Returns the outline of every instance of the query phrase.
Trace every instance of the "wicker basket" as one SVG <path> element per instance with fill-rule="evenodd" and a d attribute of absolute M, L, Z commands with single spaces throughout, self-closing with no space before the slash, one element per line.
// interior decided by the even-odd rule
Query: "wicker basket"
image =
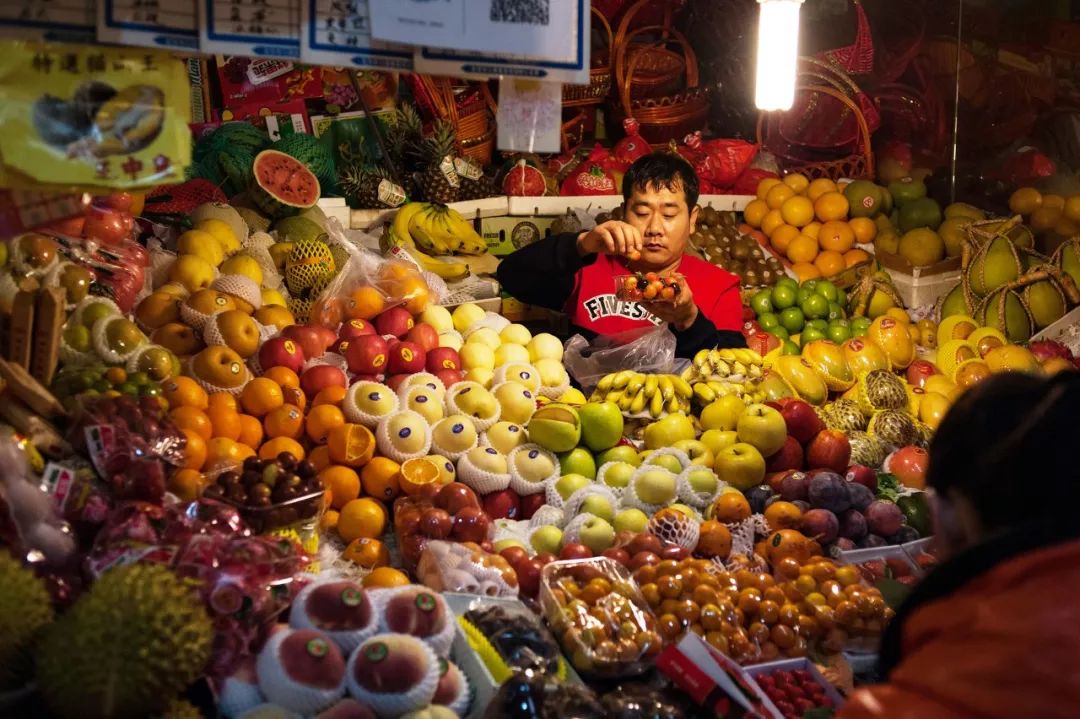
<path fill-rule="evenodd" d="M 636 99 L 667 96 L 677 94 L 684 85 L 688 61 L 683 53 L 675 52 L 665 46 L 670 44 L 669 36 L 672 32 L 671 13 L 665 11 L 662 24 L 641 24 L 639 15 L 646 15 L 653 4 L 653 0 L 639 0 L 623 14 L 613 41 L 614 54 L 613 67 L 627 61 L 627 56 L 637 60 L 637 71 L 631 81 L 631 95 Z M 654 31 L 659 31 L 656 39 L 634 39 Z"/>
<path fill-rule="evenodd" d="M 601 62 L 596 62 L 595 46 L 593 56 L 594 61 L 590 73 L 590 83 L 582 85 L 564 85 L 562 92 L 562 103 L 564 108 L 590 106 L 595 106 L 601 104 L 610 92 L 612 81 L 612 55 L 614 46 L 612 29 L 609 23 L 602 13 L 593 8 L 591 12 L 594 21 L 598 21 L 603 29 L 606 40 L 606 51 Z"/>
<path fill-rule="evenodd" d="M 468 97 L 462 102 L 449 79 L 420 75 L 417 80 L 426 94 L 437 118 L 450 121 L 455 126 L 458 155 L 472 159 L 484 165 L 490 164 L 493 154 L 495 139 L 495 129 L 493 119 L 495 111 L 495 103 L 486 82 L 479 84 L 477 93 Z"/>
<path fill-rule="evenodd" d="M 561 149 L 563 153 L 568 153 L 576 149 L 583 143 L 588 124 L 590 108 L 583 107 L 564 110 L 560 134 L 561 142 Z"/>

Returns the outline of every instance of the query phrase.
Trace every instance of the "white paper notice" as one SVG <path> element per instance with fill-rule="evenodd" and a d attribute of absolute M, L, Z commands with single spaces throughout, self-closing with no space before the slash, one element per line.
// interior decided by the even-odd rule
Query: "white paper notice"
<path fill-rule="evenodd" d="M 217 54 L 274 57 L 298 59 L 300 43 L 300 0 L 199 0 L 199 45 L 202 52 Z"/>
<path fill-rule="evenodd" d="M 300 58 L 304 63 L 340 66 L 349 65 L 359 68 L 400 70 L 405 71 L 412 69 L 413 48 L 371 39 L 368 0 L 302 0 L 302 13 Z"/>
<path fill-rule="evenodd" d="M 30 41 L 93 42 L 95 38 L 95 0 L 0 0 L 0 36 Z"/>
<path fill-rule="evenodd" d="M 496 122 L 497 128 L 497 146 L 500 151 L 536 153 L 557 153 L 560 149 L 562 84 L 555 82 L 541 82 L 533 80 L 503 77 L 499 84 L 499 99 Z"/>
<path fill-rule="evenodd" d="M 575 57 L 577 41 L 567 29 L 576 28 L 578 15 L 589 13 L 587 0 L 370 0 L 373 36 L 379 39 L 416 45 L 493 53 L 500 53 L 565 62 Z"/>
<path fill-rule="evenodd" d="M 194 51 L 198 49 L 197 0 L 97 0 L 97 40 L 109 43 Z"/>

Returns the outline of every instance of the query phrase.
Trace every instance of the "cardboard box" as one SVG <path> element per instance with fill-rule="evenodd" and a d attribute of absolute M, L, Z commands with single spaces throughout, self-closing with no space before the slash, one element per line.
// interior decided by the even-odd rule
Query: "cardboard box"
<path fill-rule="evenodd" d="M 489 253 L 498 256 L 505 256 L 520 248 L 551 235 L 551 226 L 557 218 L 553 216 L 508 217 L 507 216 L 482 218 L 480 233 L 487 244 Z"/>
<path fill-rule="evenodd" d="M 960 280 L 960 257 L 947 258 L 930 266 L 914 267 L 904 258 L 892 253 L 877 250 L 875 254 L 878 262 L 888 273 L 907 307 L 914 308 L 933 303 Z"/>

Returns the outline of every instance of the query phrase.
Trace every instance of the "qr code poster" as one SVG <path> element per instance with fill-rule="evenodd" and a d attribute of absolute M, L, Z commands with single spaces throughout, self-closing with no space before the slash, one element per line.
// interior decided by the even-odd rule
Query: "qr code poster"
<path fill-rule="evenodd" d="M 580 18 L 588 18 L 589 8 L 588 0 L 369 0 L 373 37 L 383 40 L 431 47 L 487 53 L 499 53 L 561 63 L 573 62 L 581 57 Z"/>

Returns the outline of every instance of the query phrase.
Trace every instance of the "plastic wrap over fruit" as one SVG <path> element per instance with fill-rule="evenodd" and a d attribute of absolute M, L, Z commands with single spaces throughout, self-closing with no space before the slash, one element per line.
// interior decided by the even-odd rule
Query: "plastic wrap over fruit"
<path fill-rule="evenodd" d="M 488 596 L 513 597 L 518 596 L 518 580 L 515 571 L 503 557 L 480 550 L 472 550 L 460 543 L 437 540 L 428 543 L 421 554 L 416 573 L 422 583 L 435 590 L 442 592 L 458 592 Z"/>
<path fill-rule="evenodd" d="M 483 715 L 483 719 L 600 719 L 607 716 L 593 691 L 582 684 L 565 684 L 546 675 L 524 670 L 515 672 L 512 677 L 502 684 Z"/>
<path fill-rule="evenodd" d="M 492 677 L 505 678 L 517 670 L 527 670 L 537 673 L 549 674 L 558 679 L 565 678 L 565 668 L 557 643 L 541 619 L 522 604 L 506 602 L 494 603 L 475 600 L 462 617 L 462 625 L 471 640 L 477 640 L 479 656 L 492 673 Z"/>
<path fill-rule="evenodd" d="M 0 436 L 0 506 L 6 513 L 8 521 L 0 521 L 0 531 L 9 526 L 13 529 L 14 536 L 5 536 L 6 532 L 0 533 L 0 538 L 14 545 L 20 555 L 34 562 L 41 562 L 52 568 L 58 568 L 68 563 L 76 551 L 76 542 L 70 528 L 60 516 L 52 496 L 37 485 L 24 452 L 19 446 L 19 440 L 13 436 Z"/>

